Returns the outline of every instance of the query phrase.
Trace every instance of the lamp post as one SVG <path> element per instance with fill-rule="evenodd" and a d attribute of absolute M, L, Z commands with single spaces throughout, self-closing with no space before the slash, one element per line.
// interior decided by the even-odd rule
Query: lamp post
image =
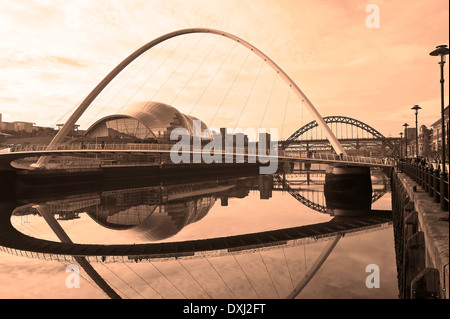
<path fill-rule="evenodd" d="M 407 127 L 410 125 L 406 123 L 403 124 L 403 125 L 405 128 L 405 158 L 407 158 L 408 154 L 408 148 L 407 135 L 408 137 L 407 131 Z"/>
<path fill-rule="evenodd" d="M 400 158 L 401 160 L 403 156 L 402 147 L 402 142 L 403 132 L 400 132 L 400 139 L 401 137 L 400 142 Z"/>
<path fill-rule="evenodd" d="M 446 45 L 438 45 L 434 51 L 430 52 L 430 56 L 440 56 L 441 60 L 439 63 L 440 65 L 440 72 L 441 76 L 440 80 L 441 86 L 441 120 L 442 142 L 442 161 L 443 165 L 442 172 L 446 173 L 445 172 L 446 168 L 445 166 L 446 162 L 445 139 L 446 138 L 445 133 L 444 107 L 444 66 L 446 58 L 445 56 L 449 54 L 449 50 Z"/>
<path fill-rule="evenodd" d="M 415 107 L 410 108 L 414 110 L 415 110 L 415 115 L 416 133 L 416 159 L 418 159 L 418 137 L 419 139 L 418 132 L 418 110 L 422 108 L 418 105 L 413 106 Z"/>

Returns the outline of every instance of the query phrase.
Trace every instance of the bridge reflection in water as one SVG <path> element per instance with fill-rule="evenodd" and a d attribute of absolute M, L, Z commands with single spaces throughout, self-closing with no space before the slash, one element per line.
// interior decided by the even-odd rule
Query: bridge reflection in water
<path fill-rule="evenodd" d="M 312 172 L 314 177 L 303 184 L 304 172 L 294 171 L 287 175 L 252 176 L 195 181 L 189 181 L 123 189 L 113 189 L 57 198 L 46 197 L 34 198 L 31 202 L 25 198 L 18 199 L 18 203 L 2 203 L 0 209 L 0 249 L 8 253 L 34 258 L 80 264 L 94 283 L 111 298 L 128 297 L 116 289 L 99 274 L 101 268 L 92 266 L 97 262 L 106 268 L 110 262 L 122 263 L 153 290 L 152 298 L 182 297 L 239 298 L 267 297 L 266 292 L 259 290 L 257 281 L 263 280 L 273 289 L 270 298 L 292 298 L 298 295 L 313 277 L 342 237 L 387 228 L 391 223 L 391 211 L 372 211 L 367 215 L 354 218 L 335 216 L 332 210 L 327 209 L 323 188 L 324 175 L 323 171 Z M 243 199 L 254 191 L 258 191 L 260 199 L 269 199 L 277 191 L 286 192 L 311 209 L 310 213 L 329 214 L 329 221 L 279 229 L 267 229 L 257 232 L 208 237 L 197 236 L 187 239 L 177 240 L 183 229 L 195 223 L 200 224 L 214 205 L 228 206 L 230 199 Z M 62 226 L 67 219 L 75 224 L 83 219 L 82 228 L 88 220 L 109 231 L 108 235 L 114 237 L 117 231 L 129 240 L 119 244 L 72 242 L 70 235 Z M 289 248 L 303 246 L 320 241 L 329 241 L 328 245 L 309 269 L 305 269 L 300 278 L 293 273 L 300 267 L 289 262 L 286 256 Z M 61 242 L 56 242 L 30 234 L 20 225 L 13 226 L 11 215 L 23 218 L 31 214 L 38 214 L 43 217 Z M 190 288 L 173 282 L 163 270 L 163 262 L 176 261 L 189 279 L 197 284 L 196 288 Z M 131 263 L 146 264 L 154 269 L 170 288 L 171 293 L 164 292 L 160 286 L 144 278 L 130 267 Z M 389 190 L 387 181 L 380 172 L 373 180 L 373 203 Z M 205 274 L 187 266 L 189 259 L 203 260 L 203 267 L 209 267 L 208 273 L 216 280 L 217 290 L 205 282 Z M 249 258 L 266 272 L 258 279 L 241 263 Z M 278 258 L 264 256 L 264 251 L 274 251 Z M 190 296 L 189 288 L 199 293 L 194 297 Z M 230 271 L 231 267 L 240 270 L 233 275 Z M 242 279 L 247 282 L 246 289 L 242 288 Z M 90 233 L 86 240 L 93 240 Z"/>

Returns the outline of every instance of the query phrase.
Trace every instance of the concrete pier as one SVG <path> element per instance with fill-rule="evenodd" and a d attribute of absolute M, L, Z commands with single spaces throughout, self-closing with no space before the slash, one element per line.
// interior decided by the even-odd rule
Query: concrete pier
<path fill-rule="evenodd" d="M 369 167 L 333 167 L 331 171 L 326 173 L 325 177 L 324 192 L 328 212 L 335 216 L 343 216 L 348 217 L 363 216 L 371 213 L 372 188 L 371 177 Z"/>
<path fill-rule="evenodd" d="M 399 297 L 403 299 L 449 299 L 449 230 L 448 211 L 441 210 L 439 203 L 435 203 L 428 193 L 409 177 L 395 169 L 392 174 L 392 206 L 394 222 L 394 230 L 396 257 L 398 273 Z"/>

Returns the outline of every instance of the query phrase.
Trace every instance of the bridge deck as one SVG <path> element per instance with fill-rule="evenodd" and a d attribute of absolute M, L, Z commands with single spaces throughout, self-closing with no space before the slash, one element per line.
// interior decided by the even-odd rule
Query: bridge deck
<path fill-rule="evenodd" d="M 173 145 L 169 144 L 146 144 L 140 145 L 118 144 L 114 144 L 102 146 L 94 144 L 81 147 L 68 144 L 69 145 L 61 145 L 52 150 L 47 149 L 46 145 L 28 145 L 24 147 L 15 147 L 4 150 L 0 150 L 0 166 L 4 168 L 9 166 L 12 161 L 22 158 L 29 157 L 54 156 L 67 156 L 97 154 L 128 154 L 139 155 L 162 154 L 171 154 Z M 240 157 L 246 161 L 252 161 L 256 162 L 256 158 L 260 159 L 260 162 L 266 162 L 275 159 L 279 161 L 293 161 L 317 163 L 354 166 L 387 167 L 392 167 L 394 163 L 387 159 L 366 157 L 350 156 L 340 156 L 329 154 L 313 154 L 309 157 L 301 156 L 301 152 L 278 150 L 273 150 L 274 155 L 261 155 L 254 153 L 249 153 L 247 149 L 237 149 L 232 153 L 220 152 L 223 157 L 227 156 L 238 159 Z M 190 155 L 198 154 L 203 155 L 202 151 L 188 151 Z"/>

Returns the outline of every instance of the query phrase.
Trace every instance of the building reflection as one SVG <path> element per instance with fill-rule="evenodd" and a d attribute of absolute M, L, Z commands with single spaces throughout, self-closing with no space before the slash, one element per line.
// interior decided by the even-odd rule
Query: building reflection
<path fill-rule="evenodd" d="M 323 185 L 302 182 L 303 172 L 280 176 L 262 175 L 204 181 L 181 181 L 175 184 L 100 191 L 76 195 L 70 195 L 60 199 L 42 198 L 18 209 L 14 210 L 15 203 L 3 204 L 10 213 L 0 223 L 0 249 L 6 252 L 50 260 L 66 260 L 66 256 L 72 256 L 77 263 L 81 265 L 88 275 L 110 298 L 121 298 L 113 288 L 90 263 L 95 262 L 134 262 L 184 258 L 216 256 L 220 254 L 237 254 L 241 251 L 250 252 L 268 247 L 283 247 L 287 245 L 302 245 L 319 240 L 331 239 L 317 260 L 307 271 L 305 278 L 299 281 L 288 297 L 295 297 L 308 283 L 332 251 L 342 236 L 358 232 L 370 231 L 388 223 L 392 219 L 390 211 L 377 211 L 369 218 L 359 217 L 352 219 L 339 216 L 325 222 L 261 232 L 182 241 L 164 241 L 180 232 L 184 227 L 202 220 L 219 200 L 221 206 L 228 206 L 228 200 L 232 198 L 244 198 L 256 191 L 262 200 L 271 198 L 273 191 L 287 192 L 302 204 L 311 202 L 310 207 L 313 211 L 329 214 L 328 209 L 318 209 L 321 205 L 312 201 L 320 196 L 324 198 Z M 87 216 L 93 221 L 105 228 L 120 232 L 135 239 L 139 238 L 146 243 L 136 244 L 80 244 L 73 242 L 60 221 L 81 219 Z M 6 223 L 14 209 L 13 215 L 39 214 L 46 222 L 62 243 L 28 237 Z M 306 189 L 314 194 L 314 198 L 307 199 Z M 382 188 L 377 190 L 381 194 Z"/>
<path fill-rule="evenodd" d="M 246 198 L 252 190 L 259 192 L 260 199 L 271 199 L 273 190 L 287 192 L 302 204 L 318 212 L 333 215 L 333 209 L 327 209 L 323 186 L 314 185 L 302 185 L 298 183 L 300 177 L 291 174 L 288 178 L 278 176 L 262 175 L 196 182 L 180 182 L 175 185 L 165 185 L 122 189 L 103 191 L 92 193 L 68 196 L 62 199 L 52 200 L 41 199 L 37 202 L 33 202 L 34 205 L 43 205 L 59 220 L 70 220 L 79 219 L 81 214 L 87 214 L 93 221 L 106 228 L 119 231 L 124 235 L 128 237 L 150 242 L 168 239 L 180 232 L 183 228 L 204 218 L 219 200 L 221 206 L 228 206 L 229 198 Z M 14 211 L 16 215 L 36 214 L 36 210 L 31 206 Z M 374 189 L 374 200 L 378 199 L 388 190 L 385 183 L 383 188 Z M 289 179 L 296 181 L 290 185 Z M 353 208 L 351 202 L 348 209 Z"/>
<path fill-rule="evenodd" d="M 261 199 L 269 199 L 272 195 L 272 175 L 257 176 L 199 182 L 188 182 L 172 185 L 131 188 L 68 196 L 62 199 L 54 200 L 48 200 L 42 199 L 14 212 L 15 215 L 37 214 L 33 206 L 38 205 L 44 206 L 59 220 L 66 220 L 79 219 L 81 214 L 86 214 L 93 220 L 105 228 L 122 231 L 123 235 L 146 241 L 157 241 L 166 239 L 175 235 L 188 225 L 199 221 L 205 217 L 219 199 L 222 206 L 228 206 L 228 198 L 246 198 L 251 190 L 259 190 Z"/>

